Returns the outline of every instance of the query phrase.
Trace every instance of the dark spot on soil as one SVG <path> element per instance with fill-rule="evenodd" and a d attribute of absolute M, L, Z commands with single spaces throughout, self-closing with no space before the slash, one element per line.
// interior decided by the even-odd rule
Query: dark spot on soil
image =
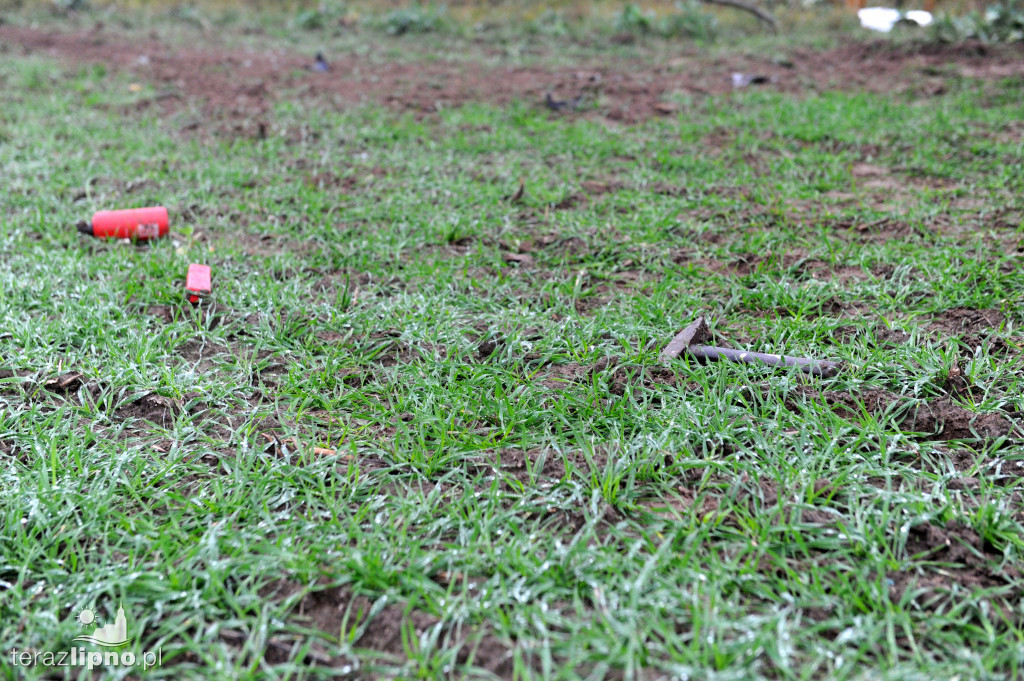
<path fill-rule="evenodd" d="M 580 193 L 573 193 L 568 195 L 556 203 L 552 204 L 552 208 L 556 210 L 566 210 L 573 209 L 587 201 L 587 195 Z"/>
<path fill-rule="evenodd" d="M 348 339 L 352 335 L 351 331 L 343 333 L 331 331 L 319 331 L 314 334 L 316 338 L 326 344 L 335 344 Z"/>
<path fill-rule="evenodd" d="M 970 477 L 960 477 L 958 478 L 953 478 L 947 482 L 947 489 L 954 491 L 972 491 L 976 490 L 980 487 L 981 483 L 978 478 Z"/>
<path fill-rule="evenodd" d="M 580 382 L 588 375 L 589 371 L 586 367 L 571 362 L 564 364 L 552 364 L 539 371 L 535 377 L 535 382 L 547 388 L 555 390 L 563 389 Z"/>
<path fill-rule="evenodd" d="M 144 419 L 166 428 L 172 426 L 175 415 L 181 411 L 181 407 L 169 398 L 154 393 L 150 393 L 129 404 L 120 407 L 115 411 L 118 417 L 124 419 Z"/>
<path fill-rule="evenodd" d="M 910 334 L 903 330 L 891 328 L 880 325 L 874 329 L 874 337 L 877 344 L 881 346 L 894 346 L 906 343 L 910 340 Z"/>
<path fill-rule="evenodd" d="M 964 308 L 953 308 L 935 316 L 929 324 L 929 328 L 948 337 L 956 338 L 971 348 L 982 345 L 1003 322 L 1005 318 L 1002 312 L 994 309 L 984 310 L 975 310 Z"/>
<path fill-rule="evenodd" d="M 499 336 L 493 336 L 482 341 L 478 344 L 476 353 L 479 360 L 484 360 L 488 358 L 501 347 L 506 343 L 503 338 Z"/>
<path fill-rule="evenodd" d="M 410 626 L 415 637 L 434 629 L 440 629 L 440 646 L 444 649 L 458 648 L 455 663 L 484 669 L 501 678 L 511 678 L 513 667 L 510 646 L 491 634 L 477 630 L 465 635 L 465 627 L 445 623 L 434 615 L 406 605 L 389 604 L 362 594 L 355 593 L 349 584 L 315 589 L 304 595 L 292 608 L 289 620 L 300 627 L 313 627 L 326 634 L 330 644 L 314 640 L 320 653 L 306 658 L 303 662 L 335 667 L 352 665 L 354 660 L 337 654 L 338 637 L 342 630 L 359 632 L 351 644 L 356 650 L 375 651 L 405 660 L 406 654 L 403 633 Z M 261 590 L 262 597 L 281 601 L 301 591 L 300 585 L 282 580 Z M 265 655 L 268 662 L 275 664 L 287 662 L 296 647 L 283 640 L 283 646 L 268 646 Z M 373 615 L 375 607 L 380 609 Z"/>
<path fill-rule="evenodd" d="M 48 380 L 44 382 L 44 388 L 54 393 L 66 394 L 75 392 L 85 383 L 83 374 L 79 372 L 69 372 Z"/>
<path fill-rule="evenodd" d="M 910 334 L 900 329 L 891 329 L 880 324 L 869 332 L 850 326 L 839 327 L 833 333 L 833 339 L 840 345 L 848 345 L 863 337 L 880 347 L 894 347 L 910 341 Z"/>
<path fill-rule="evenodd" d="M 158 319 L 165 324 L 169 324 L 187 318 L 187 316 L 180 306 L 164 305 L 150 305 L 145 308 L 145 313 Z"/>
<path fill-rule="evenodd" d="M 361 387 L 376 380 L 375 375 L 371 372 L 363 371 L 357 368 L 348 368 L 338 372 L 337 377 L 344 385 L 357 388 Z"/>
<path fill-rule="evenodd" d="M 992 439 L 1010 435 L 1015 429 L 1014 423 L 1004 415 L 999 413 L 977 414 L 970 412 L 946 397 L 933 399 L 928 401 L 897 395 L 881 389 L 866 389 L 856 398 L 846 393 L 828 391 L 821 393 L 808 386 L 799 386 L 793 391 L 809 400 L 823 401 L 842 417 L 848 419 L 858 419 L 862 405 L 876 417 L 887 415 L 901 430 L 924 433 L 926 439 L 949 440 Z M 799 405 L 787 400 L 787 408 L 799 410 Z"/>
<path fill-rule="evenodd" d="M 558 481 L 576 474 L 588 478 L 593 471 L 603 469 L 607 462 L 606 454 L 595 452 L 592 465 L 581 452 L 571 452 L 564 455 L 551 450 L 503 450 L 500 454 L 500 469 L 528 486 L 536 479 L 551 481 Z"/>
<path fill-rule="evenodd" d="M 574 302 L 574 308 L 579 315 L 588 315 L 607 306 L 611 300 L 609 297 L 598 295 L 588 295 L 578 298 Z"/>
<path fill-rule="evenodd" d="M 976 531 L 958 522 L 950 522 L 943 528 L 928 522 L 921 522 L 909 528 L 905 549 L 908 557 L 920 559 L 926 557 L 930 561 L 961 564 L 972 564 L 985 555 L 986 549 Z"/>
<path fill-rule="evenodd" d="M 340 177 L 334 173 L 329 171 L 311 174 L 306 177 L 306 182 L 309 186 L 319 189 L 337 190 L 343 193 L 351 192 L 358 184 L 358 180 L 355 176 L 351 175 Z"/>
<path fill-rule="evenodd" d="M 32 376 L 34 372 L 22 370 L 0 369 L 0 392 L 19 392 L 19 386 L 23 385 L 28 377 Z"/>
<path fill-rule="evenodd" d="M 680 378 L 673 370 L 662 367 L 644 367 L 637 365 L 619 365 L 614 368 L 609 380 L 609 393 L 618 396 L 623 396 L 626 392 L 628 387 L 639 385 L 648 390 L 655 389 L 659 386 L 676 386 L 680 384 Z"/>
<path fill-rule="evenodd" d="M 615 192 L 623 187 L 623 183 L 615 180 L 605 182 L 599 181 L 582 181 L 580 187 L 588 194 L 598 196 L 608 193 Z"/>
<path fill-rule="evenodd" d="M 740 255 L 730 263 L 723 264 L 717 261 L 709 260 L 701 263 L 713 271 L 735 276 L 747 276 L 758 273 L 779 272 L 798 279 L 810 278 L 824 281 L 837 280 L 842 283 L 865 280 L 877 276 L 885 274 L 885 268 L 879 266 L 869 271 L 860 266 L 829 262 L 800 253 L 750 253 Z"/>
<path fill-rule="evenodd" d="M 1024 459 L 1018 456 L 996 457 L 971 451 L 967 449 L 957 449 L 950 451 L 944 451 L 937 456 L 922 457 L 917 455 L 908 463 L 920 469 L 941 477 L 949 476 L 954 473 L 965 474 L 950 479 L 947 484 L 947 489 L 957 491 L 974 491 L 981 486 L 982 481 L 1004 487 L 1013 486 L 1024 476 Z"/>
<path fill-rule="evenodd" d="M 918 561 L 954 565 L 936 571 L 923 567 L 913 571 L 890 572 L 890 598 L 897 603 L 912 593 L 912 599 L 919 608 L 926 610 L 940 609 L 955 591 L 968 594 L 981 589 L 1005 588 L 993 599 L 1006 615 L 1014 610 L 1005 606 L 1016 601 L 1022 592 L 1020 576 L 1015 568 L 1008 566 L 997 568 L 991 566 L 1002 558 L 1001 553 L 982 539 L 975 530 L 959 522 L 949 522 L 943 527 L 926 522 L 914 525 L 908 531 L 904 553 L 908 558 Z"/>
<path fill-rule="evenodd" d="M 709 492 L 681 485 L 671 492 L 662 495 L 657 498 L 640 502 L 648 511 L 660 517 L 670 520 L 687 517 L 692 512 L 701 520 L 718 512 L 720 505 L 719 499 Z"/>
<path fill-rule="evenodd" d="M 358 350 L 379 366 L 388 367 L 409 364 L 420 358 L 433 356 L 442 359 L 447 356 L 447 349 L 441 345 L 434 346 L 427 344 L 415 345 L 399 340 L 401 332 L 389 330 L 369 333 L 358 345 Z"/>
<path fill-rule="evenodd" d="M 198 363 L 198 367 L 202 370 L 212 365 L 210 358 L 216 355 L 227 353 L 228 349 L 215 343 L 205 341 L 197 339 L 191 339 L 176 348 L 176 354 L 186 361 L 194 363 Z"/>

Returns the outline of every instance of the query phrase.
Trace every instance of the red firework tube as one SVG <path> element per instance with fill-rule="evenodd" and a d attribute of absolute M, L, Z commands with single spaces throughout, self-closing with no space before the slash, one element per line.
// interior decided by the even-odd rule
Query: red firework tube
<path fill-rule="evenodd" d="M 197 264 L 190 264 L 187 273 L 185 286 L 189 302 L 193 304 L 198 304 L 201 300 L 211 292 L 211 270 L 209 266 Z"/>
<path fill-rule="evenodd" d="M 169 223 L 168 213 L 166 207 L 149 207 L 135 209 L 99 211 L 94 214 L 91 225 L 79 225 L 79 231 L 99 238 L 126 238 L 141 241 L 162 237 L 168 233 Z"/>

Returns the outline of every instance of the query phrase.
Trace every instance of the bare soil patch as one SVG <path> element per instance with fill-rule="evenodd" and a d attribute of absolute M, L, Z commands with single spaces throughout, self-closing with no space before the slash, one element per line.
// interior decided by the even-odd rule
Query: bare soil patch
<path fill-rule="evenodd" d="M 939 333 L 945 337 L 956 338 L 970 347 L 978 346 L 991 337 L 994 332 L 1000 327 L 1005 320 L 1005 316 L 1002 311 L 994 309 L 980 310 L 975 310 L 967 308 L 952 308 L 935 316 L 929 324 L 929 329 Z"/>
<path fill-rule="evenodd" d="M 72 371 L 47 379 L 43 382 L 42 387 L 46 390 L 53 393 L 68 396 L 75 396 L 83 387 L 95 399 L 103 390 L 97 383 L 88 381 L 83 373 L 76 371 Z"/>
<path fill-rule="evenodd" d="M 500 469 L 525 484 L 531 484 L 534 478 L 549 481 L 557 481 L 576 473 L 587 476 L 604 468 L 608 460 L 606 454 L 596 451 L 591 462 L 580 452 L 570 452 L 564 455 L 554 451 L 509 449 L 499 452 Z"/>
<path fill-rule="evenodd" d="M 1012 566 L 994 567 L 1002 558 L 1002 554 L 981 538 L 975 530 L 956 521 L 940 526 L 925 522 L 915 525 L 909 529 L 905 547 L 906 555 L 922 561 L 947 565 L 943 570 L 919 568 L 913 571 L 895 571 L 889 573 L 889 597 L 896 603 L 908 597 L 920 609 L 926 611 L 948 610 L 958 599 L 982 590 L 993 590 L 993 600 L 1004 616 L 1019 619 L 1012 604 L 1019 600 L 1022 592 L 1020 574 Z"/>
<path fill-rule="evenodd" d="M 437 357 L 442 359 L 447 356 L 447 349 L 440 345 L 413 345 L 404 341 L 400 340 L 401 332 L 393 330 L 371 332 L 355 345 L 363 353 L 372 357 L 372 361 L 380 367 L 391 367 L 410 364 L 418 359 L 428 357 Z"/>
<path fill-rule="evenodd" d="M 124 419 L 134 418 L 148 420 L 164 428 L 169 428 L 173 423 L 174 417 L 181 411 L 181 407 L 169 398 L 151 393 L 120 407 L 116 411 L 118 417 Z"/>
<path fill-rule="evenodd" d="M 847 345 L 856 342 L 859 336 L 864 335 L 877 347 L 894 348 L 909 342 L 911 338 L 910 333 L 899 328 L 885 326 L 878 323 L 869 333 L 853 326 L 842 326 L 835 329 L 832 337 L 836 344 Z"/>
<path fill-rule="evenodd" d="M 215 365 L 213 358 L 219 355 L 226 355 L 230 356 L 228 348 L 219 345 L 215 343 L 202 341 L 197 339 L 191 339 L 176 348 L 176 354 L 183 360 L 193 364 L 198 371 L 205 371 Z"/>
<path fill-rule="evenodd" d="M 891 274 L 894 269 L 891 265 L 879 265 L 867 268 L 861 266 L 830 262 L 798 252 L 770 253 L 745 253 L 726 263 L 715 260 L 694 261 L 714 272 L 733 276 L 748 276 L 763 272 L 781 271 L 792 277 L 807 278 L 822 281 L 835 280 L 844 284 L 853 281 L 864 281 L 873 277 L 884 278 Z"/>
<path fill-rule="evenodd" d="M 996 355 L 1016 354 L 1018 350 L 1014 345 L 1014 338 L 1009 342 L 996 336 L 999 328 L 1005 320 L 1005 315 L 1002 311 L 994 309 L 980 310 L 965 308 L 952 308 L 936 315 L 930 319 L 926 318 L 916 322 L 926 327 L 932 337 L 957 340 L 971 348 L 979 347 L 986 344 L 989 352 Z M 911 334 L 899 326 L 889 327 L 879 324 L 873 329 L 873 339 L 878 346 L 896 347 L 910 341 Z M 852 326 L 844 326 L 836 329 L 834 338 L 840 343 L 849 343 L 862 333 L 860 329 Z M 903 320 L 901 325 L 905 326 L 912 320 Z"/>
<path fill-rule="evenodd" d="M 457 650 L 455 662 L 487 670 L 500 678 L 511 678 L 513 667 L 511 650 L 513 646 L 482 630 L 465 630 L 460 626 L 442 622 L 438 617 L 413 607 L 386 602 L 382 604 L 367 595 L 355 593 L 348 584 L 313 589 L 300 598 L 291 609 L 290 621 L 297 626 L 318 629 L 330 643 L 320 639 L 313 639 L 304 658 L 296 661 L 319 666 L 340 667 L 358 665 L 358 661 L 338 653 L 338 633 L 355 629 L 359 632 L 352 644 L 356 650 L 366 650 L 386 654 L 400 660 L 407 658 L 402 629 L 411 628 L 415 637 L 436 629 L 440 631 L 439 649 Z M 295 635 L 282 635 L 271 640 L 265 652 L 265 659 L 273 665 L 292 660 L 306 638 Z M 282 601 L 302 591 L 304 587 L 297 583 L 281 580 L 260 590 L 264 597 Z M 222 632 L 221 637 L 229 643 L 244 642 L 244 638 Z"/>
<path fill-rule="evenodd" d="M 34 372 L 23 370 L 0 369 L 0 392 L 18 391 L 13 387 L 23 384 L 26 379 L 34 375 Z"/>
<path fill-rule="evenodd" d="M 136 42 L 98 23 L 92 30 L 67 33 L 7 25 L 0 26 L 0 41 L 23 52 L 48 55 L 78 63 L 97 62 L 128 72 L 157 86 L 158 93 L 133 105 L 137 109 L 155 108 L 161 113 L 180 110 L 187 98 L 204 100 L 206 115 L 219 114 L 213 124 L 216 131 L 259 138 L 268 136 L 272 104 L 283 96 L 335 106 L 351 106 L 371 100 L 397 110 L 426 114 L 472 101 L 504 105 L 518 99 L 543 106 L 544 94 L 553 91 L 558 99 L 582 98 L 590 103 L 585 112 L 551 112 L 563 116 L 595 115 L 628 124 L 676 112 L 667 100 L 678 94 L 714 95 L 731 92 L 731 72 L 758 72 L 771 77 L 770 89 L 795 94 L 829 90 L 916 91 L 924 74 L 942 67 L 951 74 L 991 80 L 1024 75 L 1024 48 L 969 45 L 895 45 L 887 41 L 855 42 L 828 51 L 794 50 L 783 65 L 753 56 L 739 55 L 709 59 L 698 51 L 657 65 L 637 61 L 581 64 L 574 68 L 489 67 L 469 62 L 403 62 L 351 55 L 332 55 L 332 70 L 322 74 L 307 70 L 311 57 L 277 50 L 177 47 L 160 40 L 157 34 Z M 195 130 L 210 124 L 196 119 L 184 127 Z"/>
<path fill-rule="evenodd" d="M 955 477 L 949 477 L 946 484 L 947 491 L 974 493 L 980 490 L 985 482 L 1007 488 L 1014 486 L 1024 477 L 1024 460 L 1010 453 L 1005 457 L 973 451 L 965 448 L 957 448 L 949 450 L 940 447 L 938 452 L 932 452 L 925 455 L 908 453 L 909 465 L 936 476 L 947 477 L 953 474 L 961 474 Z M 1018 493 L 1012 496 L 1015 505 L 1020 507 L 1022 499 Z"/>
<path fill-rule="evenodd" d="M 843 418 L 856 419 L 861 415 L 861 405 L 877 418 L 884 417 L 891 418 L 902 430 L 924 433 L 928 439 L 945 440 L 992 439 L 1010 435 L 1017 428 L 1007 416 L 998 413 L 976 414 L 965 409 L 947 397 L 919 400 L 894 394 L 882 389 L 867 389 L 856 397 L 846 393 L 831 391 L 820 392 L 808 386 L 798 386 L 794 392 L 809 400 L 823 402 Z M 787 400 L 787 408 L 799 410 L 800 406 L 791 400 Z"/>

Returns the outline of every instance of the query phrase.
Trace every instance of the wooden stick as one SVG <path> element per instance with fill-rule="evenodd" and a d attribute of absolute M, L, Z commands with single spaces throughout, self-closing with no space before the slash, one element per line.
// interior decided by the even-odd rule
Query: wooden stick
<path fill-rule="evenodd" d="M 771 29 L 773 33 L 778 33 L 779 28 L 777 19 L 770 13 L 754 5 L 738 0 L 703 0 L 703 2 L 725 6 L 741 10 L 753 14 L 762 22 L 768 25 Z"/>
<path fill-rule="evenodd" d="M 714 361 L 724 359 L 739 363 L 759 363 L 779 367 L 795 366 L 812 375 L 827 377 L 834 376 L 842 367 L 842 363 L 815 359 L 746 351 L 701 344 L 711 338 L 710 331 L 702 315 L 675 336 L 662 352 L 660 357 L 663 361 L 676 358 L 685 352 L 698 359 Z"/>
<path fill-rule="evenodd" d="M 827 377 L 834 376 L 843 365 L 837 362 L 790 356 L 744 351 L 732 349 L 700 345 L 702 346 L 690 346 L 687 351 L 696 358 L 714 361 L 722 358 L 739 363 L 763 363 L 770 366 L 780 367 L 797 366 L 800 370 L 813 375 Z"/>

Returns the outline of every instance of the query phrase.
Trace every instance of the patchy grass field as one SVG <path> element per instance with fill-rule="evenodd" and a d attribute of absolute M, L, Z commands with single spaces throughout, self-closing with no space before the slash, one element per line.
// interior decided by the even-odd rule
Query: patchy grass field
<path fill-rule="evenodd" d="M 618 47 L 612 64 L 598 45 L 575 44 L 581 62 L 567 67 L 554 38 L 524 38 L 524 51 L 460 41 L 456 61 L 428 55 L 422 39 L 363 32 L 350 37 L 327 75 L 302 70 L 315 47 L 210 31 L 161 23 L 100 28 L 90 18 L 33 27 L 16 17 L 0 29 L 0 666 L 9 678 L 77 677 L 77 672 L 22 665 L 14 653 L 70 650 L 88 608 L 106 625 L 123 605 L 133 654 L 161 650 L 162 663 L 145 678 L 1016 679 L 1024 659 L 1022 357 L 1024 81 L 1019 52 L 844 42 L 829 51 L 771 45 L 754 54 Z M 847 369 L 830 380 L 742 365 L 658 361 L 659 350 L 699 313 L 708 315 L 720 345 L 841 360 Z M 170 208 L 172 238 L 147 246 L 93 241 L 73 228 L 96 210 L 157 204 Z M 183 276 L 190 261 L 213 267 L 215 295 L 199 310 L 183 302 Z M 738 65 L 774 74 L 776 82 L 731 93 L 728 74 Z M 548 87 L 564 98 L 585 93 L 580 112 L 548 111 L 541 102 Z M 138 668 L 104 667 L 103 679 L 143 676 Z"/>

